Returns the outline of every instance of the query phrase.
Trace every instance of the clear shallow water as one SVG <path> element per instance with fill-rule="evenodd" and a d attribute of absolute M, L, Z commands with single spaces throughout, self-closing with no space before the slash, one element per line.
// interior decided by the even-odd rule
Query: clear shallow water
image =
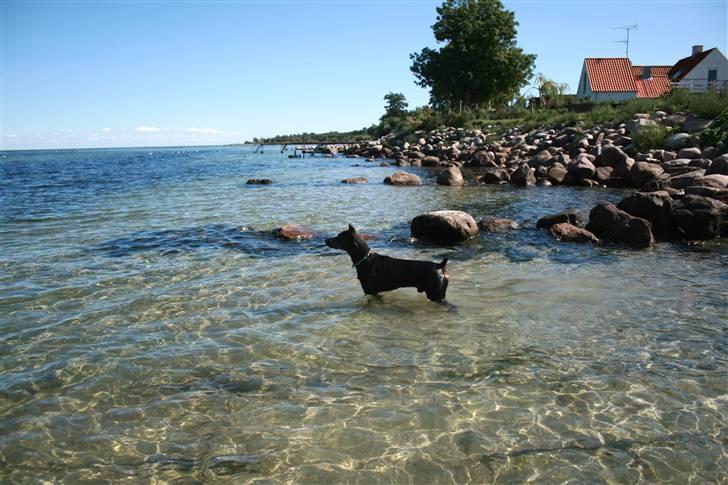
<path fill-rule="evenodd" d="M 179 148 L 2 153 L 0 218 L 0 480 L 21 483 L 38 479 L 116 481 L 347 482 L 370 483 L 654 482 L 699 483 L 724 481 L 728 470 L 726 427 L 728 410 L 728 252 L 724 243 L 695 247 L 663 243 L 650 250 L 632 251 L 621 247 L 560 244 L 533 227 L 540 216 L 572 206 L 587 211 L 597 200 L 619 200 L 621 192 L 570 188 L 438 187 L 429 171 L 414 169 L 428 185 L 416 188 L 384 186 L 380 181 L 395 170 L 344 158 L 289 160 L 273 149 L 262 155 L 243 154 L 243 148 Z M 322 239 L 343 230 L 348 222 L 375 236 L 373 250 L 395 256 L 426 259 L 451 258 L 448 305 L 433 304 L 410 288 L 371 299 L 362 294 L 348 257 L 324 247 Z M 510 234 L 483 235 L 465 244 L 443 247 L 409 241 L 408 220 L 425 211 L 446 208 L 513 218 L 526 228 Z M 264 233 L 288 222 L 314 227 L 320 234 L 312 241 L 280 243 Z M 347 186 L 339 179 L 366 175 L 370 184 Z M 273 178 L 272 186 L 246 186 L 247 178 Z"/>

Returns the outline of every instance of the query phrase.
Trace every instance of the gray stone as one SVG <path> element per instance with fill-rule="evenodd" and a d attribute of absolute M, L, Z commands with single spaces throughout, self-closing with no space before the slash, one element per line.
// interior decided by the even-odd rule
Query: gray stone
<path fill-rule="evenodd" d="M 665 147 L 673 149 L 679 149 L 685 146 L 690 138 L 690 136 L 688 133 L 680 132 L 679 133 L 675 133 L 667 137 L 665 141 Z"/>
<path fill-rule="evenodd" d="M 596 170 L 596 168 L 587 157 L 582 154 L 578 156 L 573 160 L 569 164 L 567 168 L 568 172 L 578 179 L 585 179 L 589 178 L 593 176 Z"/>
<path fill-rule="evenodd" d="M 340 183 L 351 184 L 363 184 L 368 183 L 368 179 L 364 177 L 355 177 L 351 178 L 342 179 Z"/>
<path fill-rule="evenodd" d="M 469 214 L 463 211 L 446 210 L 442 211 L 436 211 L 420 215 L 414 218 L 411 223 L 411 232 L 413 237 L 424 239 L 447 242 L 460 241 L 470 238 L 478 233 L 478 226 L 474 218 Z"/>
<path fill-rule="evenodd" d="M 706 175 L 719 174 L 724 175 L 728 175 L 728 154 L 724 154 L 714 159 L 713 160 L 710 166 L 706 171 Z"/>
<path fill-rule="evenodd" d="M 503 168 L 490 167 L 485 169 L 484 173 L 479 179 L 479 183 L 488 184 L 498 184 L 508 182 L 510 178 L 510 176 L 507 170 Z"/>
<path fill-rule="evenodd" d="M 436 167 L 440 166 L 440 160 L 438 157 L 434 156 L 426 156 L 421 160 L 423 168 L 424 167 Z"/>
<path fill-rule="evenodd" d="M 678 155 L 678 159 L 695 159 L 700 158 L 701 154 L 700 148 L 696 147 L 691 147 L 687 148 L 683 148 L 679 150 Z"/>
<path fill-rule="evenodd" d="M 562 184 L 567 174 L 567 169 L 559 164 L 550 168 L 547 175 L 548 180 L 553 184 L 558 185 Z"/>
<path fill-rule="evenodd" d="M 670 183 L 673 188 L 679 189 L 683 189 L 689 186 L 698 185 L 694 182 L 705 175 L 706 170 L 702 169 L 697 169 L 680 175 L 671 177 Z"/>

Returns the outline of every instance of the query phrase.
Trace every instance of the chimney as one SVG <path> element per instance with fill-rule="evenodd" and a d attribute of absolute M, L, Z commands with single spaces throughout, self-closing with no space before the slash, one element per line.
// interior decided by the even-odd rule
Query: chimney
<path fill-rule="evenodd" d="M 692 56 L 694 56 L 698 54 L 703 52 L 703 46 L 701 45 L 694 45 L 692 48 Z"/>

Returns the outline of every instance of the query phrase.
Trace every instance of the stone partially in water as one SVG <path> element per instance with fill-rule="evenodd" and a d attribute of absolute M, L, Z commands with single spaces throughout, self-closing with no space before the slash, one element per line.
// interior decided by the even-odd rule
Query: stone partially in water
<path fill-rule="evenodd" d="M 315 234 L 312 230 L 296 225 L 291 224 L 287 224 L 275 229 L 272 232 L 275 237 L 286 240 L 298 240 L 309 239 L 313 238 Z"/>
<path fill-rule="evenodd" d="M 447 169 L 440 173 L 436 180 L 437 184 L 441 185 L 450 186 L 460 186 L 464 184 L 464 180 L 461 172 L 459 168 L 455 167 L 448 167 Z"/>
<path fill-rule="evenodd" d="M 420 215 L 414 218 L 411 223 L 411 232 L 413 237 L 438 241 L 449 241 L 449 242 L 466 240 L 478 233 L 478 226 L 474 218 L 469 214 L 463 211 L 447 210 L 442 211 L 436 211 Z"/>
<path fill-rule="evenodd" d="M 550 229 L 553 225 L 566 222 L 578 227 L 583 226 L 583 217 L 580 211 L 573 209 L 569 209 L 560 213 L 542 217 L 537 222 L 537 228 L 544 229 Z"/>
<path fill-rule="evenodd" d="M 579 243 L 583 242 L 600 243 L 599 239 L 592 233 L 582 228 L 578 227 L 566 222 L 564 222 L 553 225 L 550 229 L 551 234 L 558 240 L 566 242 L 575 242 Z"/>
<path fill-rule="evenodd" d="M 676 236 L 691 240 L 705 240 L 728 236 L 728 205 L 717 200 L 697 195 L 687 195 L 681 199 L 674 202 L 670 216 L 672 228 Z"/>
<path fill-rule="evenodd" d="M 399 171 L 398 171 L 384 179 L 384 184 L 390 185 L 407 186 L 417 186 L 421 185 L 421 181 L 419 177 L 415 174 Z"/>
<path fill-rule="evenodd" d="M 341 180 L 341 183 L 350 184 L 364 184 L 368 183 L 368 179 L 365 177 L 354 177 L 352 178 L 346 178 Z"/>
<path fill-rule="evenodd" d="M 251 179 L 247 180 L 246 184 L 251 185 L 267 185 L 272 184 L 272 180 L 270 179 Z"/>
<path fill-rule="evenodd" d="M 643 219 L 631 216 L 626 212 L 617 208 L 614 204 L 603 202 L 594 207 L 590 213 L 590 219 L 586 229 L 601 238 L 616 242 L 623 242 L 637 248 L 642 248 L 651 246 L 654 242 L 654 236 L 652 235 L 650 223 Z"/>

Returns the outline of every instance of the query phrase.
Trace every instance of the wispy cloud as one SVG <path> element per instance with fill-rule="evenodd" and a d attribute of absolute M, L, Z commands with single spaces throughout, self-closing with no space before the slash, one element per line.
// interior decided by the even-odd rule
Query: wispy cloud
<path fill-rule="evenodd" d="M 220 132 L 216 129 L 212 128 L 196 128 L 192 127 L 194 128 L 188 128 L 184 130 L 186 132 L 192 134 L 217 134 Z"/>
<path fill-rule="evenodd" d="M 140 133 L 155 133 L 163 131 L 161 130 L 163 129 L 156 127 L 140 126 L 136 128 L 136 131 Z"/>
<path fill-rule="evenodd" d="M 111 128 L 103 128 L 99 131 L 106 132 L 110 132 L 111 130 Z"/>

